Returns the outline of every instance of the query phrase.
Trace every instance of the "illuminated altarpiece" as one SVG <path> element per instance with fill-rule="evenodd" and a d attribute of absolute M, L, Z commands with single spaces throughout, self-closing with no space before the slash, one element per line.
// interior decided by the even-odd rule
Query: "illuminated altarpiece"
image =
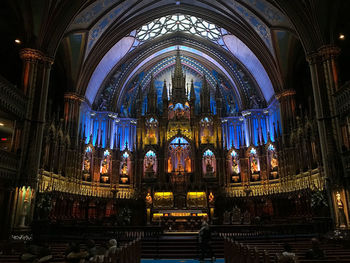
<path fill-rule="evenodd" d="M 134 97 L 134 106 L 128 109 L 134 114 L 127 114 L 128 108 L 121 110 L 120 114 L 102 111 L 92 111 L 83 104 L 81 119 L 81 135 L 84 139 L 82 159 L 82 184 L 87 186 L 91 184 L 102 190 L 101 195 L 110 196 L 110 192 L 127 193 L 130 199 L 136 192 L 146 196 L 146 203 L 149 214 L 153 215 L 149 220 L 158 221 L 164 216 L 177 215 L 181 211 L 181 216 L 205 216 L 213 213 L 215 195 L 230 187 L 239 187 L 243 189 L 249 186 L 278 183 L 279 177 L 277 144 L 274 140 L 280 135 L 278 102 L 274 101 L 267 107 L 258 107 L 238 113 L 232 104 L 227 103 L 220 84 L 208 81 L 206 75 L 202 76 L 200 88 L 192 79 L 187 83 L 180 56 L 178 52 L 175 58 L 174 70 L 170 73 L 171 83 L 162 82 L 161 92 L 159 95 L 159 82 L 150 76 L 149 84 L 143 89 L 141 85 L 135 86 Z M 231 102 L 236 100 L 228 96 Z"/>

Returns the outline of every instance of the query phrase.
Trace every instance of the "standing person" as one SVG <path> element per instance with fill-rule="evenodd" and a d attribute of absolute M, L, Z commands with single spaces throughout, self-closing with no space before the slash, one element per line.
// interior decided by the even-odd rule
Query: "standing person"
<path fill-rule="evenodd" d="M 203 221 L 202 226 L 199 232 L 199 243 L 201 251 L 200 261 L 203 261 L 206 255 L 208 255 L 212 258 L 214 258 L 214 257 L 210 243 L 211 241 L 211 233 L 210 228 L 207 222 L 205 221 Z"/>

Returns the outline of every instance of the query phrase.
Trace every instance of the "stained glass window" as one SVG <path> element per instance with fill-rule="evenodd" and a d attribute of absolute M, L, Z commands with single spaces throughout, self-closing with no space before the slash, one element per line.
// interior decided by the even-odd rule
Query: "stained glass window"
<path fill-rule="evenodd" d="M 184 108 L 183 104 L 179 103 L 177 103 L 174 108 L 175 110 L 179 109 L 180 110 L 184 110 Z"/>
<path fill-rule="evenodd" d="M 212 151 L 208 149 L 208 151 L 207 149 L 204 153 L 204 156 L 213 156 L 214 155 Z"/>
<path fill-rule="evenodd" d="M 136 31 L 134 47 L 142 44 L 147 41 L 158 37 L 167 34 L 175 32 L 182 32 L 206 38 L 207 39 L 226 48 L 222 39 L 221 28 L 217 27 L 216 25 L 202 19 L 203 18 L 196 17 L 189 15 L 177 14 L 162 17 L 154 20 L 143 26 Z"/>
<path fill-rule="evenodd" d="M 104 156 L 106 156 L 110 155 L 109 151 L 107 150 L 104 151 Z"/>
<path fill-rule="evenodd" d="M 232 151 L 231 154 L 232 157 L 236 157 L 237 155 L 238 154 L 234 151 Z"/>
<path fill-rule="evenodd" d="M 188 144 L 187 140 L 182 137 L 178 137 L 174 138 L 170 144 Z"/>
<path fill-rule="evenodd" d="M 123 158 L 127 159 L 129 156 L 130 155 L 126 152 L 124 152 L 122 156 L 123 156 Z"/>
<path fill-rule="evenodd" d="M 151 150 L 147 152 L 146 155 L 148 157 L 156 157 L 156 154 L 152 151 Z"/>

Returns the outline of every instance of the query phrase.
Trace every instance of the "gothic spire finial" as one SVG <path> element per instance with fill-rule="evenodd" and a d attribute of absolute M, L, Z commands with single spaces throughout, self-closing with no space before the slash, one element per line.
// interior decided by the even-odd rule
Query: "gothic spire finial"
<path fill-rule="evenodd" d="M 166 80 L 164 78 L 164 83 L 163 87 L 162 96 L 163 101 L 166 100 L 168 100 L 167 88 L 166 84 Z"/>
<path fill-rule="evenodd" d="M 191 82 L 190 93 L 190 98 L 191 100 L 195 100 L 196 99 L 195 94 L 194 83 L 192 78 Z"/>
<path fill-rule="evenodd" d="M 175 68 L 174 77 L 178 76 L 182 76 L 183 74 L 181 60 L 180 56 L 180 52 L 178 49 L 176 53 Z"/>
<path fill-rule="evenodd" d="M 277 138 L 277 135 L 275 122 L 273 122 L 274 132 L 274 139 L 276 142 Z"/>
<path fill-rule="evenodd" d="M 113 149 L 117 149 L 117 136 L 115 131 L 114 135 L 113 148 Z"/>

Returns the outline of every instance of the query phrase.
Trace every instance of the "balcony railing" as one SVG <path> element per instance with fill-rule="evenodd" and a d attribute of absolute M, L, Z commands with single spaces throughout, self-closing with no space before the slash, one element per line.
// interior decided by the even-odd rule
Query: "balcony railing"
<path fill-rule="evenodd" d="M 334 95 L 335 97 L 337 110 L 338 114 L 342 115 L 346 115 L 350 113 L 350 82 L 346 82 Z"/>
<path fill-rule="evenodd" d="M 18 160 L 19 160 L 18 156 L 13 153 L 1 150 L 0 151 L 0 178 L 3 179 L 15 179 L 17 175 L 18 164 Z"/>
<path fill-rule="evenodd" d="M 16 86 L 9 82 L 4 78 L 0 75 L 0 109 L 4 111 L 24 119 L 25 113 L 27 100 L 25 96 L 22 91 L 17 88 Z"/>

